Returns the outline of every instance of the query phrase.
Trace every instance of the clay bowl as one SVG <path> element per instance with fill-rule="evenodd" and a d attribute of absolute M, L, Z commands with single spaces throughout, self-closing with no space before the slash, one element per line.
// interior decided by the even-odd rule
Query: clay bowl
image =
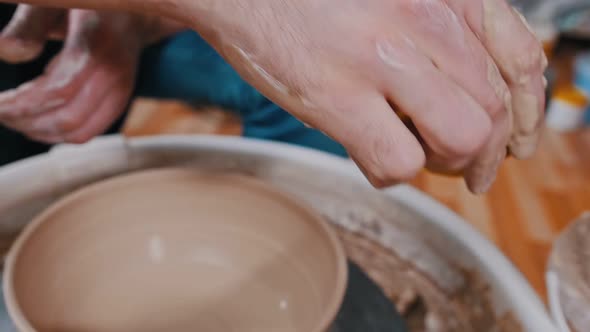
<path fill-rule="evenodd" d="M 4 286 L 9 312 L 20 331 L 59 332 L 89 331 L 100 332 L 198 331 L 217 332 L 322 332 L 327 330 L 336 315 L 343 298 L 347 276 L 345 255 L 334 233 L 313 211 L 257 180 L 243 176 L 201 173 L 195 170 L 174 168 L 144 171 L 99 182 L 75 192 L 52 205 L 27 226 L 9 253 L 6 266 Z"/>

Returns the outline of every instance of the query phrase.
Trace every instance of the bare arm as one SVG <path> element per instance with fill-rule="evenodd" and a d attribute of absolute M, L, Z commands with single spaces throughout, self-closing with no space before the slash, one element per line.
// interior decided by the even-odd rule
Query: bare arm
<path fill-rule="evenodd" d="M 77 8 L 97 9 L 106 10 L 123 10 L 127 11 L 146 10 L 151 7 L 151 3 L 155 1 L 148 1 L 142 2 L 135 0 L 123 0 L 119 1 L 115 0 L 30 0 L 22 1 L 0 0 L 0 2 L 9 3 L 24 3 L 41 6 L 50 7 Z"/>
<path fill-rule="evenodd" d="M 22 1 L 12 0 L 0 0 L 0 2 L 7 3 L 22 3 L 40 6 L 49 7 L 91 9 L 107 11 L 122 11 L 133 12 L 139 14 L 154 14 L 172 17 L 176 17 L 178 12 L 173 10 L 174 6 L 171 1 L 145 0 L 26 0 Z"/>
<path fill-rule="evenodd" d="M 219 7 L 214 0 L 200 0 L 196 1 L 188 0 L 98 0 L 0 0 L 0 3 L 29 4 L 34 6 L 47 7 L 67 8 L 90 9 L 101 11 L 128 12 L 144 16 L 152 17 L 164 24 L 158 24 L 158 28 L 165 27 L 164 31 L 160 30 L 155 32 L 154 39 L 158 39 L 190 27 L 195 30 L 205 34 L 210 30 L 209 26 L 217 24 L 214 20 L 213 10 Z M 225 8 L 234 1 L 225 1 Z M 222 14 L 225 13 L 222 9 Z"/>

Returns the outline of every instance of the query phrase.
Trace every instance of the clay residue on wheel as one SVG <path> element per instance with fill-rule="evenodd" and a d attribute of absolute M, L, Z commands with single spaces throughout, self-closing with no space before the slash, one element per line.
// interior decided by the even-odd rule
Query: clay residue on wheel
<path fill-rule="evenodd" d="M 455 331 L 474 332 L 496 331 L 501 332 L 513 332 L 524 331 L 520 325 L 511 313 L 497 316 L 493 307 L 490 287 L 476 272 L 458 269 L 463 277 L 463 283 L 452 292 L 448 292 L 438 286 L 436 280 L 417 269 L 414 263 L 402 260 L 391 251 L 375 242 L 359 234 L 339 227 L 338 231 L 344 243 L 349 258 L 361 266 L 395 304 L 398 310 L 403 316 L 410 331 L 427 332 L 451 332 Z"/>
<path fill-rule="evenodd" d="M 559 280 L 559 297 L 563 313 L 574 331 L 585 331 L 590 325 L 590 317 L 587 310 L 590 306 L 590 266 L 588 263 L 590 260 L 590 242 L 587 241 L 590 236 L 590 213 L 586 213 L 575 221 L 561 234 L 555 242 L 550 258 L 549 269 L 554 272 Z"/>

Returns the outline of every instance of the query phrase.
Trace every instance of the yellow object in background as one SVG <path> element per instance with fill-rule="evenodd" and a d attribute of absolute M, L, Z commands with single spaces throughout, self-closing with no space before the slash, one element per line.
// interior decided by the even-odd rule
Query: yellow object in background
<path fill-rule="evenodd" d="M 548 127 L 561 132 L 565 132 L 575 130 L 581 128 L 584 124 L 586 112 L 590 106 L 590 100 L 581 89 L 573 85 L 566 86 L 556 90 L 550 103 L 547 112 L 546 123 Z"/>
<path fill-rule="evenodd" d="M 572 82 L 567 85 L 559 87 L 555 92 L 548 108 L 546 124 L 550 127 L 558 131 L 572 131 L 584 127 L 587 122 L 587 116 L 590 109 L 590 52 L 584 52 L 576 55 L 573 62 L 573 75 Z"/>

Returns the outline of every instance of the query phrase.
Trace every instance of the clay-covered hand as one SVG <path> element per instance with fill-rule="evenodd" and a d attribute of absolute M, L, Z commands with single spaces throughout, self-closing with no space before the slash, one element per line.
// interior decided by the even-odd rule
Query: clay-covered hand
<path fill-rule="evenodd" d="M 13 17 L 0 36 L 0 59 L 8 62 L 17 63 L 29 61 L 38 57 L 49 39 L 64 38 L 64 45 L 61 51 L 50 63 L 41 76 L 14 89 L 0 93 L 0 122 L 37 140 L 50 143 L 65 142 L 77 143 L 86 141 L 104 132 L 125 110 L 131 96 L 142 47 L 160 37 L 161 30 L 156 30 L 156 20 L 120 13 L 73 9 L 69 10 L 20 5 Z"/>
<path fill-rule="evenodd" d="M 312 0 L 290 1 L 261 0 L 209 1 L 176 0 L 185 20 L 191 23 L 251 83 L 298 118 L 342 143 L 372 183 L 379 187 L 410 179 L 425 165 L 431 169 L 444 172 L 462 172 L 473 192 L 484 192 L 489 188 L 508 150 L 519 159 L 529 157 L 535 150 L 542 122 L 545 99 L 543 73 L 547 63 L 542 47 L 519 14 L 504 0 Z M 410 126 L 402 120 L 399 113 L 412 120 Z"/>
<path fill-rule="evenodd" d="M 542 125 L 545 100 L 543 73 L 547 63 L 541 46 L 520 15 L 510 7 L 506 0 L 254 0 L 26 0 L 33 4 L 91 7 L 97 9 L 127 10 L 155 15 L 166 15 L 190 25 L 206 39 L 251 83 L 271 99 L 303 121 L 321 130 L 344 145 L 371 182 L 379 187 L 412 178 L 424 165 L 438 171 L 463 173 L 472 192 L 483 192 L 489 188 L 507 151 L 519 158 L 530 157 L 535 150 Z M 394 111 L 409 117 L 411 125 L 406 125 Z"/>

